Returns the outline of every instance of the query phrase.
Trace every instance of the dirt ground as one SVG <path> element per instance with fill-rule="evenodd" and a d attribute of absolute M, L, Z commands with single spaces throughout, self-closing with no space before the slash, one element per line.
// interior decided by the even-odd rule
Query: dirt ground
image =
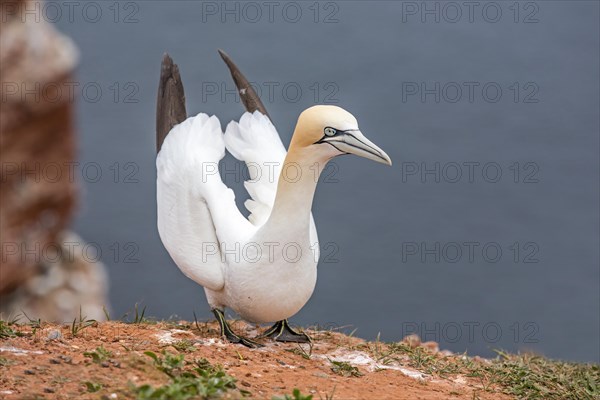
<path fill-rule="evenodd" d="M 313 394 L 313 399 L 445 399 L 509 399 L 504 395 L 485 391 L 476 379 L 461 375 L 433 376 L 409 366 L 409 362 L 379 363 L 373 354 L 379 344 L 328 331 L 305 331 L 313 337 L 313 346 L 263 341 L 265 347 L 253 349 L 227 343 L 218 337 L 217 323 L 196 323 L 182 322 L 173 323 L 166 322 L 131 324 L 112 322 L 85 324 L 73 335 L 73 326 L 52 324 L 12 326 L 17 335 L 9 335 L 0 340 L 0 399 L 131 399 L 137 397 L 131 388 L 147 383 L 158 387 L 168 382 L 168 377 L 154 367 L 152 359 L 143 352 L 150 351 L 160 354 L 164 350 L 174 354 L 184 352 L 186 362 L 205 357 L 213 365 L 221 365 L 226 372 L 237 379 L 237 387 L 250 392 L 249 398 L 266 399 L 291 393 L 296 387 L 305 395 Z M 332 360 L 345 362 L 357 368 L 359 373 L 343 376 L 332 369 Z M 235 322 L 234 329 L 252 338 L 258 334 L 256 328 L 241 322 Z M 103 361 L 90 356 L 100 345 L 109 355 Z M 435 344 L 425 344 L 435 356 L 455 357 L 445 352 L 437 352 Z M 228 397 L 241 397 L 239 392 Z"/>

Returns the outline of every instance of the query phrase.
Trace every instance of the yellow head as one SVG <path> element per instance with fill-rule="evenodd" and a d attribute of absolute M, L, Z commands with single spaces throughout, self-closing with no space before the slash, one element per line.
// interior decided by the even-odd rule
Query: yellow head
<path fill-rule="evenodd" d="M 353 154 L 374 160 L 389 165 L 393 164 L 387 154 L 363 135 L 359 129 L 357 120 L 353 115 L 340 107 L 328 105 L 318 105 L 306 109 L 299 117 L 294 134 L 291 141 L 289 151 L 315 152 L 327 159 L 344 154 Z"/>

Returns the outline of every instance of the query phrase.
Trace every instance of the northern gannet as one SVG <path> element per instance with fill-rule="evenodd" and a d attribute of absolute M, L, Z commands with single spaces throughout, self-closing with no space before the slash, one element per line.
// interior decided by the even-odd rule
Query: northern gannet
<path fill-rule="evenodd" d="M 224 309 L 229 307 L 245 320 L 256 323 L 276 322 L 260 337 L 269 337 L 278 341 L 301 342 L 311 341 L 306 334 L 294 332 L 286 320 L 297 313 L 311 297 L 317 279 L 318 238 L 311 212 L 313 198 L 319 175 L 329 160 L 342 154 L 354 154 L 389 165 L 391 161 L 388 155 L 363 135 L 354 116 L 340 107 L 328 105 L 319 105 L 308 108 L 300 114 L 287 153 L 262 103 L 246 79 L 227 55 L 220 51 L 231 72 L 247 110 L 237 122 L 231 121 L 223 132 L 218 118 L 201 113 L 186 119 L 184 90 L 177 67 L 166 53 L 162 64 L 157 106 L 157 225 L 162 242 L 179 269 L 188 277 L 204 287 L 208 302 L 220 325 L 221 335 L 231 342 L 253 347 L 260 346 L 256 342 L 235 334 L 225 320 Z M 218 165 L 225 154 L 225 149 L 247 165 L 250 179 L 244 183 L 251 198 L 244 204 L 251 214 L 246 219 L 236 206 L 233 191 L 224 184 L 218 172 Z"/>

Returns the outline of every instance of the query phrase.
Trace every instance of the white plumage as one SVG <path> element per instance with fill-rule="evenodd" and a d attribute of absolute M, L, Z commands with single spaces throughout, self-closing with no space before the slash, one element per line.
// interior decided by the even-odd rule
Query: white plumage
<path fill-rule="evenodd" d="M 223 308 L 229 307 L 246 320 L 256 322 L 277 322 L 262 335 L 280 341 L 306 342 L 311 340 L 306 334 L 294 332 L 286 320 L 297 313 L 308 301 L 316 284 L 319 243 L 311 211 L 314 194 L 319 176 L 330 159 L 343 154 L 354 154 L 390 165 L 391 161 L 387 154 L 363 136 L 353 115 L 338 106 L 313 106 L 301 113 L 287 152 L 269 118 L 264 107 L 246 79 L 225 53 L 220 52 L 231 72 L 246 109 L 259 111 L 244 114 L 239 122 L 231 121 L 223 134 L 218 118 L 201 113 L 186 119 L 185 98 L 178 68 L 166 54 L 163 59 L 157 106 L 157 205 L 159 234 L 170 255 L 185 275 L 204 287 L 207 299 L 221 327 L 221 334 L 229 341 L 252 347 L 261 345 L 234 333 L 224 318 Z M 249 179 L 243 184 L 251 197 L 244 204 L 250 213 L 248 220 L 238 211 L 233 192 L 221 180 L 218 167 L 225 154 L 225 149 L 248 167 Z"/>
<path fill-rule="evenodd" d="M 247 320 L 258 322 L 278 321 L 294 314 L 304 305 L 312 293 L 316 282 L 316 267 L 319 254 L 316 230 L 311 215 L 308 242 L 304 243 L 294 240 L 287 242 L 281 240 L 284 236 L 270 230 L 259 232 L 269 217 L 274 204 L 278 183 L 286 152 L 275 128 L 267 117 L 257 111 L 252 114 L 246 112 L 238 122 L 232 121 L 223 136 L 218 118 L 201 113 L 175 126 L 166 138 L 157 157 L 157 182 L 158 228 L 161 239 L 172 258 L 185 275 L 204 287 L 211 307 L 218 308 L 229 306 Z M 223 183 L 218 172 L 218 164 L 225 154 L 225 147 L 237 159 L 247 164 L 250 178 L 244 185 L 251 197 L 245 204 L 251 214 L 247 220 L 237 208 L 233 191 Z M 302 251 L 302 256 L 296 260 L 296 244 Z M 290 266 L 286 271 L 283 264 Z"/>

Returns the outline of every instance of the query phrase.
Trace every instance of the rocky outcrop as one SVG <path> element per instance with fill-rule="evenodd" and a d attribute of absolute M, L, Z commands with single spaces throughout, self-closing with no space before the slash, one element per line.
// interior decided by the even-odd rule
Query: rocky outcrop
<path fill-rule="evenodd" d="M 106 300 L 107 277 L 103 266 L 99 261 L 87 258 L 80 251 L 82 239 L 74 234 L 69 233 L 60 235 L 58 243 L 48 244 L 41 254 L 43 261 L 36 265 L 35 271 L 15 289 L 3 296 L 0 305 L 0 315 L 9 320 L 22 313 L 22 322 L 27 322 L 27 318 L 59 322 L 71 322 L 76 318 L 100 320 L 104 320 L 106 315 L 103 307 L 108 306 Z"/>
<path fill-rule="evenodd" d="M 0 252 L 0 300 L 2 313 L 17 309 L 13 302 L 18 298 L 21 307 L 27 293 L 37 293 L 39 299 L 42 294 L 39 290 L 31 292 L 32 282 L 42 282 L 50 269 L 54 270 L 61 264 L 68 275 L 73 263 L 60 257 L 49 261 L 45 252 L 52 248 L 60 249 L 75 209 L 77 197 L 77 184 L 73 171 L 73 163 L 76 158 L 76 135 L 73 120 L 76 97 L 72 95 L 73 71 L 77 63 L 78 53 L 72 41 L 58 32 L 45 20 L 23 10 L 35 10 L 34 1 L 0 0 L 2 15 L 0 22 L 0 69 L 1 73 L 0 112 Z M 63 306 L 60 312 L 50 312 L 47 305 L 37 313 L 35 307 L 29 309 L 33 315 L 57 321 L 62 314 L 71 319 L 70 312 L 79 309 L 79 304 L 72 303 L 70 310 Z M 90 271 L 104 270 L 100 263 L 87 263 Z"/>

